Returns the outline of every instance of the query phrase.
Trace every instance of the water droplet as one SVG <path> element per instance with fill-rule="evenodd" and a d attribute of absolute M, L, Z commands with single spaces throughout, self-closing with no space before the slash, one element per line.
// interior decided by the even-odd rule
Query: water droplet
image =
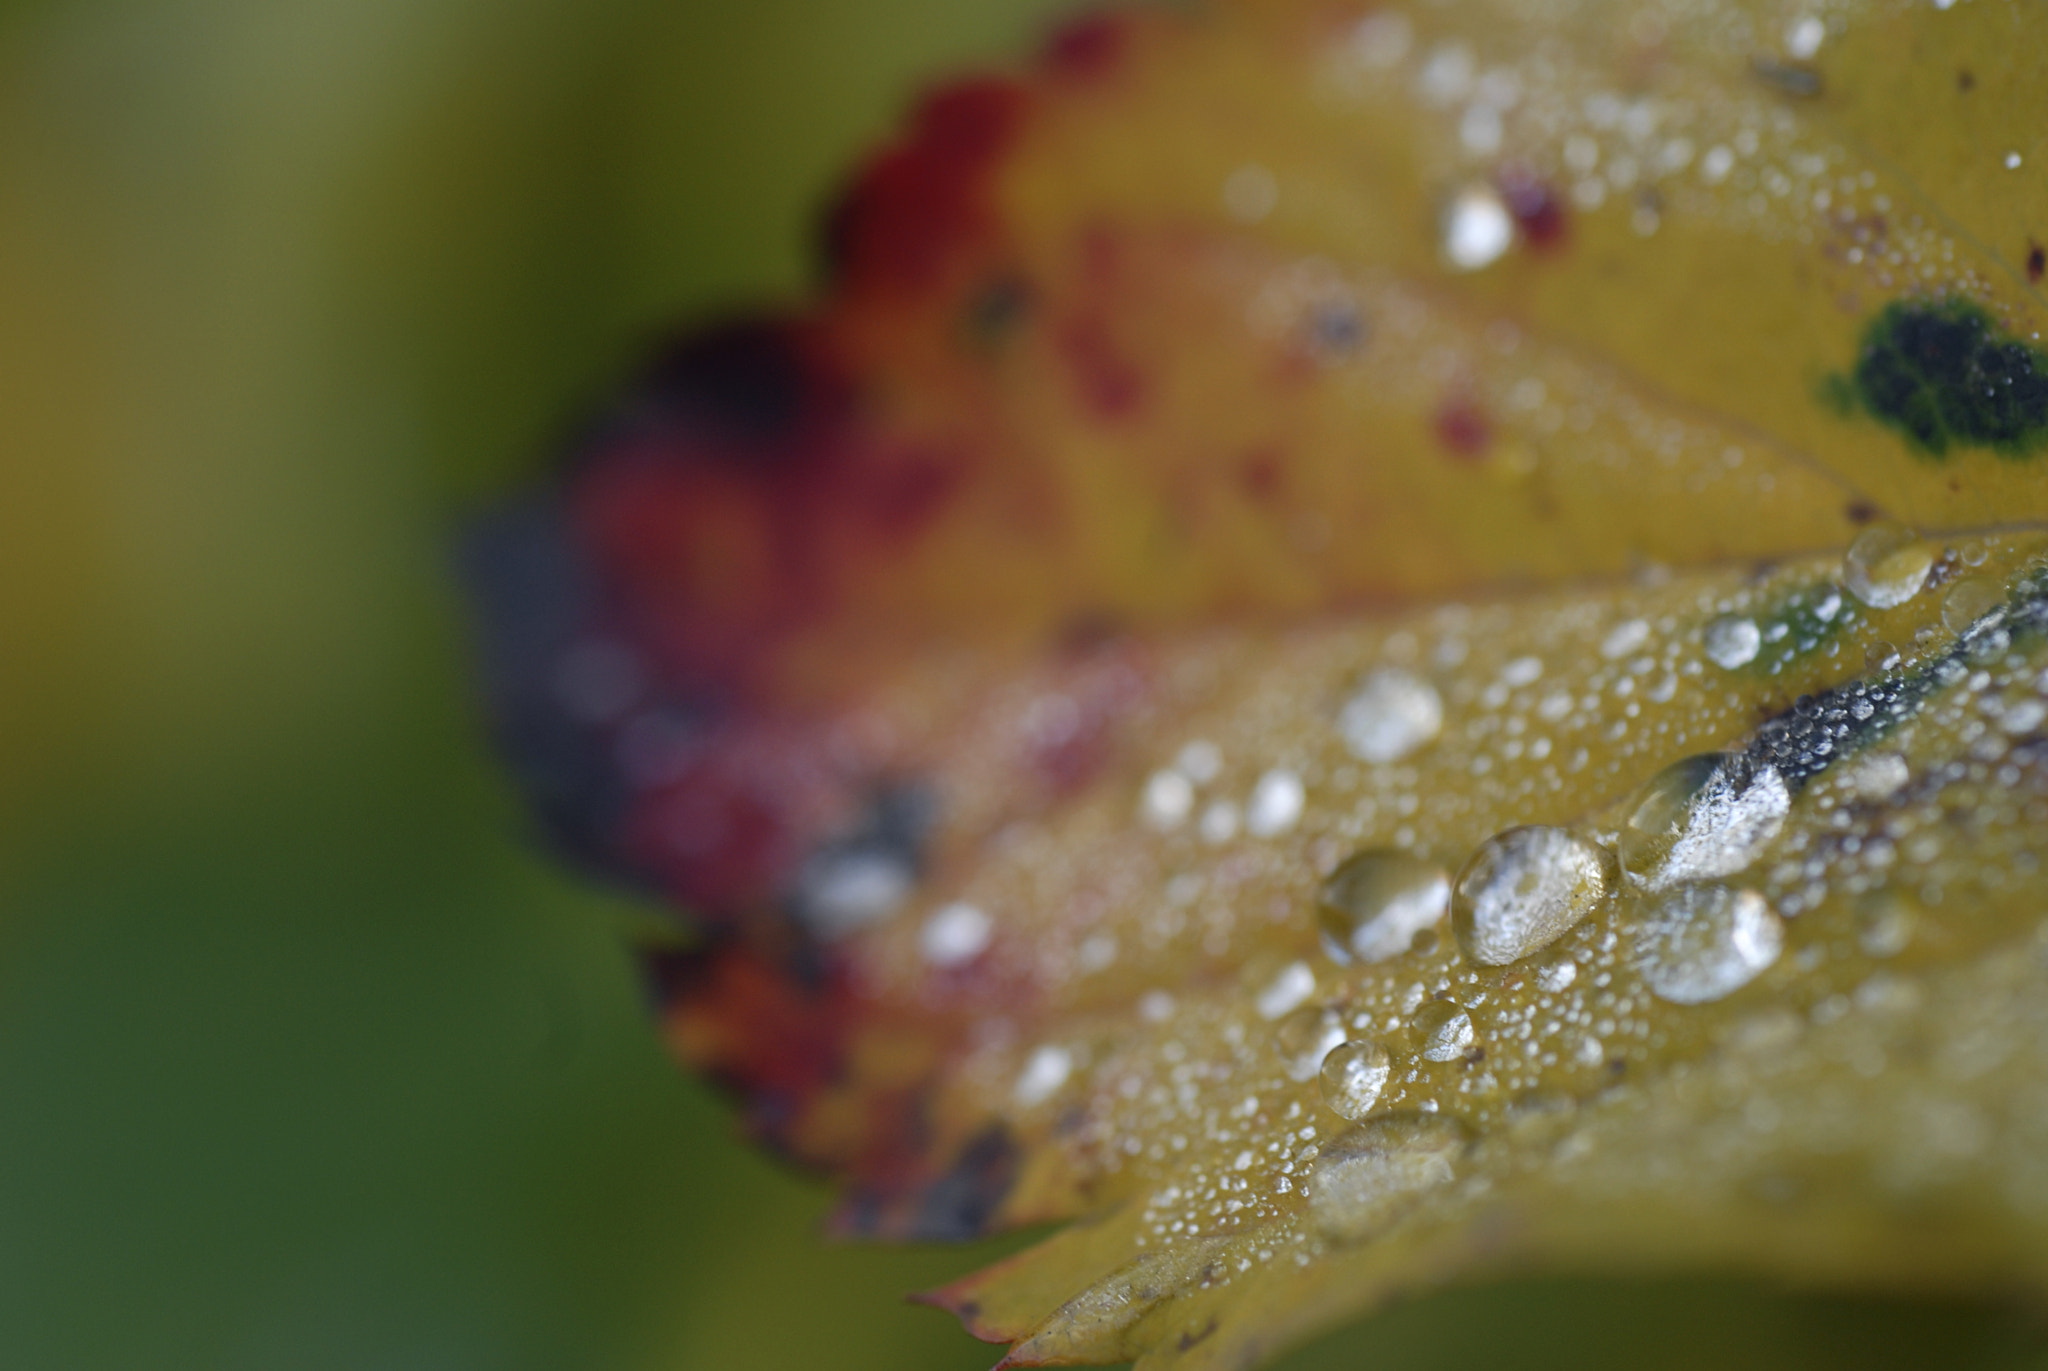
<path fill-rule="evenodd" d="M 1748 664 L 1756 658 L 1761 646 L 1761 632 L 1750 618 L 1738 615 L 1725 615 L 1710 622 L 1703 632 L 1703 642 L 1706 654 L 1717 666 L 1732 670 Z"/>
<path fill-rule="evenodd" d="M 1787 26 L 1784 42 L 1787 56 L 1799 61 L 1806 61 L 1815 56 L 1825 37 L 1825 26 L 1819 18 L 1807 14 L 1796 19 Z"/>
<path fill-rule="evenodd" d="M 1861 532 L 1850 545 L 1844 564 L 1844 579 L 1849 590 L 1867 606 L 1879 609 L 1895 607 L 1911 599 L 1923 586 L 1934 562 L 1932 549 L 1910 530 L 1894 523 L 1875 523 Z"/>
<path fill-rule="evenodd" d="M 1588 916 L 1608 897 L 1616 877 L 1613 854 L 1567 829 L 1548 825 L 1510 828 L 1488 839 L 1467 863 L 1454 885 L 1452 909 L 1453 930 L 1467 956 L 1484 965 L 1505 965 L 1543 948 Z"/>
<path fill-rule="evenodd" d="M 1276 768 L 1264 773 L 1256 783 L 1245 809 L 1245 827 L 1255 837 L 1272 837 L 1291 829 L 1299 819 L 1305 805 L 1305 789 L 1298 775 L 1291 770 Z"/>
<path fill-rule="evenodd" d="M 1408 950 L 1419 932 L 1436 926 L 1450 906 L 1449 876 L 1442 867 L 1395 849 L 1369 849 L 1351 856 L 1333 872 L 1322 887 L 1318 917 L 1335 959 L 1345 962 L 1354 956 L 1366 962 L 1383 962 Z"/>
<path fill-rule="evenodd" d="M 1458 1121 L 1440 1114 L 1400 1113 L 1375 1118 L 1353 1126 L 1322 1146 L 1311 1177 L 1309 1209 L 1314 1225 L 1327 1240 L 1356 1243 L 1369 1237 L 1404 1210 L 1419 1194 L 1452 1182 L 1467 1141 Z"/>
<path fill-rule="evenodd" d="M 1236 805 L 1228 800 L 1215 800 L 1205 808 L 1199 821 L 1198 828 L 1203 840 L 1211 844 L 1226 843 L 1236 836 L 1239 826 L 1239 813 Z"/>
<path fill-rule="evenodd" d="M 1306 963 L 1298 960 L 1287 964 L 1257 993 L 1256 1006 L 1261 1016 L 1268 1020 L 1277 1019 L 1298 1007 L 1315 991 L 1315 975 Z"/>
<path fill-rule="evenodd" d="M 1899 667 L 1903 659 L 1898 649 L 1891 643 L 1879 640 L 1873 642 L 1865 649 L 1865 666 L 1872 671 L 1890 671 Z"/>
<path fill-rule="evenodd" d="M 1537 986 L 1543 991 L 1554 994 L 1560 993 L 1571 986 L 1577 978 L 1578 966 L 1569 956 L 1554 956 L 1554 957 L 1538 968 L 1536 975 Z"/>
<path fill-rule="evenodd" d="M 1624 621 L 1609 632 L 1600 644 L 1600 654 L 1611 661 L 1637 651 L 1650 638 L 1651 628 L 1647 621 L 1637 618 Z"/>
<path fill-rule="evenodd" d="M 1215 743 L 1201 738 L 1186 744 L 1177 756 L 1175 765 L 1178 770 L 1196 784 L 1207 784 L 1220 774 L 1223 763 L 1222 753 Z"/>
<path fill-rule="evenodd" d="M 1739 754 L 1702 754 L 1670 765 L 1645 784 L 1617 842 L 1623 868 L 1653 891 L 1683 882 L 1732 875 L 1751 865 L 1781 830 L 1790 807 L 1790 791 L 1776 767 L 1755 765 Z"/>
<path fill-rule="evenodd" d="M 1987 617 L 2004 609 L 2005 596 L 2000 586 L 1988 577 L 1967 576 L 1954 582 L 1944 596 L 1941 609 L 1942 624 L 1952 633 L 1961 636 Z"/>
<path fill-rule="evenodd" d="M 1778 959 L 1783 947 L 1784 924 L 1759 893 L 1711 882 L 1679 885 L 1643 908 L 1637 925 L 1637 966 L 1656 996 L 1679 1004 L 1699 1004 L 1719 1000 L 1745 985 Z"/>
<path fill-rule="evenodd" d="M 1302 1007 L 1288 1014 L 1279 1021 L 1274 1030 L 1274 1043 L 1290 1078 L 1297 1081 L 1306 1081 L 1316 1076 L 1329 1052 L 1345 1040 L 1346 1035 L 1339 1015 L 1330 1009 L 1321 1007 Z"/>
<path fill-rule="evenodd" d="M 1185 821 L 1192 809 L 1195 797 L 1193 785 L 1180 771 L 1164 769 L 1153 773 L 1146 783 L 1140 805 L 1141 815 L 1150 826 L 1163 831 L 1172 829 Z"/>
<path fill-rule="evenodd" d="M 1473 183 L 1462 188 L 1453 196 L 1443 212 L 1441 224 L 1441 251 L 1446 262 L 1458 271 L 1475 271 L 1490 265 L 1505 254 L 1512 242 L 1514 221 L 1500 194 L 1488 183 Z"/>
<path fill-rule="evenodd" d="M 1910 944 L 1917 921 L 1917 914 L 1910 899 L 1898 890 L 1885 889 L 1871 892 L 1858 901 L 1855 912 L 1858 944 L 1868 956 L 1883 958 L 1896 956 Z"/>
<path fill-rule="evenodd" d="M 909 861 L 893 848 L 874 845 L 858 845 L 828 850 L 813 857 L 799 874 L 796 902 L 799 917 L 810 930 L 822 938 L 837 938 L 890 916 L 906 901 L 915 883 L 915 873 Z"/>
<path fill-rule="evenodd" d="M 1016 1104 L 1029 1108 L 1045 1102 L 1065 1084 L 1073 1068 L 1072 1056 L 1066 1049 L 1055 1046 L 1042 1046 L 1035 1050 L 1027 1060 L 1016 1081 L 1013 1092 Z"/>
<path fill-rule="evenodd" d="M 1366 762 L 1389 763 L 1407 756 L 1436 738 L 1443 725 L 1443 708 L 1440 696 L 1430 683 L 1411 672 L 1398 668 L 1382 668 L 1369 674 L 1341 709 L 1337 722 L 1338 731 L 1353 754 Z"/>
<path fill-rule="evenodd" d="M 1329 1051 L 1320 1064 L 1320 1089 L 1325 1106 L 1342 1118 L 1355 1122 L 1363 1118 L 1378 1100 L 1390 1076 L 1391 1060 L 1385 1049 L 1374 1041 L 1353 1040 L 1341 1043 Z"/>
<path fill-rule="evenodd" d="M 1849 793 L 1861 800 L 1873 802 L 1885 800 L 1904 787 L 1910 778 L 1909 768 L 1903 757 L 1893 752 L 1875 752 L 1854 760 L 1843 773 L 1842 782 Z"/>
<path fill-rule="evenodd" d="M 1448 999 L 1434 999 L 1420 1006 L 1411 1020 L 1411 1028 L 1420 1044 L 1420 1053 L 1426 1060 L 1444 1062 L 1459 1059 L 1473 1045 L 1474 1031 L 1469 1015 L 1461 1006 Z"/>
<path fill-rule="evenodd" d="M 927 920 L 920 932 L 920 946 L 925 959 L 936 966 L 947 967 L 960 965 L 979 955 L 991 941 L 994 925 L 990 916 L 977 906 L 963 902 L 952 902 L 935 911 Z"/>

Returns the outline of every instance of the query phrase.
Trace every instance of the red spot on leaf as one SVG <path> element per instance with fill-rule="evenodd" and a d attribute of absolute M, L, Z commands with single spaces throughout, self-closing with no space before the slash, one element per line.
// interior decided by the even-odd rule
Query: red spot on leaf
<path fill-rule="evenodd" d="M 986 77 L 943 87 L 926 97 L 913 114 L 908 137 L 868 162 L 826 220 L 826 253 L 836 280 L 851 291 L 919 292 L 945 280 L 950 266 L 977 246 L 992 245 L 1000 230 L 988 185 L 990 174 L 1011 146 L 1028 104 L 1025 88 L 1011 81 Z"/>
<path fill-rule="evenodd" d="M 1476 459 L 1484 455 L 1492 441 L 1492 426 L 1484 412 L 1471 400 L 1461 397 L 1445 401 L 1435 414 L 1434 429 L 1439 443 L 1454 456 L 1467 459 Z"/>
<path fill-rule="evenodd" d="M 1498 176 L 1498 188 L 1523 242 L 1538 253 L 1562 248 L 1568 235 L 1568 215 L 1562 199 L 1550 184 L 1527 168 L 1511 165 Z"/>
<path fill-rule="evenodd" d="M 1077 80 L 1100 80 L 1113 73 L 1127 51 L 1128 30 L 1126 22 L 1119 17 L 1105 14 L 1084 16 L 1068 23 L 1055 31 L 1043 50 L 1046 70 L 1057 76 Z"/>

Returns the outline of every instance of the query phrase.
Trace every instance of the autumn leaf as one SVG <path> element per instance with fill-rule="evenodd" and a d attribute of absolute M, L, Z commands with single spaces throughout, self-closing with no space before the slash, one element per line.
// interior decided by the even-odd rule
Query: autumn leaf
<path fill-rule="evenodd" d="M 1182 13 L 1132 10 L 1069 26 L 1027 68 L 941 87 L 858 173 L 826 225 L 829 284 L 813 310 L 691 333 L 659 353 L 583 438 L 556 484 L 482 528 L 470 548 L 501 740 L 554 841 L 572 858 L 667 902 L 677 930 L 645 948 L 667 1039 L 681 1058 L 730 1085 L 762 1140 L 836 1179 L 846 1233 L 943 1238 L 1070 1219 L 1034 1249 L 931 1295 L 1021 1364 L 1245 1367 L 1331 1323 L 1413 1292 L 1517 1269 L 1728 1265 L 1839 1285 L 2039 1289 L 2048 1264 L 2048 939 L 2040 864 L 2048 800 L 2048 359 L 2037 349 L 2048 200 L 2038 17 L 2015 2 L 1659 5 L 1492 0 L 1407 9 L 1275 2 Z"/>

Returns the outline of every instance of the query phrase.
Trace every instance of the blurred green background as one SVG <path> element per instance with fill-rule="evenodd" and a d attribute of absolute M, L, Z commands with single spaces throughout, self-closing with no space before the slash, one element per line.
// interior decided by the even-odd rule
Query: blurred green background
<path fill-rule="evenodd" d="M 448 547 L 461 512 L 538 468 L 554 436 L 660 322 L 801 294 L 812 212 L 837 172 L 885 129 L 918 78 L 1024 46 L 1049 1 L 229 0 L 16 4 L 0 7 L 0 1366 L 32 1368 L 970 1368 L 996 1354 L 900 1297 L 997 1253 L 832 1247 L 814 1236 L 824 1195 L 738 1145 L 719 1103 L 659 1057 L 612 930 L 627 910 L 565 878 L 526 846 L 519 809 L 479 743 Z M 2029 1323 L 2009 1311 L 1788 1297 L 1737 1283 L 1620 1285 L 1549 1281 L 1437 1298 L 1308 1348 L 1294 1366 L 2048 1365 Z"/>

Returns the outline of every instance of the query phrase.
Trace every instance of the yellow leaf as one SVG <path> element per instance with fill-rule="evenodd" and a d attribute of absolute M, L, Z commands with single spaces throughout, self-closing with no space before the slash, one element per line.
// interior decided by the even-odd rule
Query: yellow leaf
<path fill-rule="evenodd" d="M 1731 1265 L 1840 1284 L 2039 1285 L 2048 1269 L 2048 948 L 2039 924 L 2048 749 L 2047 362 L 2036 345 L 2048 150 L 2034 107 L 2048 73 L 2024 5 L 1489 2 L 1367 10 L 1275 1 L 1185 15 L 1140 11 L 1071 26 L 1026 71 L 943 88 L 861 172 L 829 223 L 833 281 L 811 314 L 699 334 L 654 359 L 545 500 L 499 519 L 474 544 L 502 737 L 556 835 L 580 857 L 659 891 L 691 920 L 650 962 L 675 1050 L 735 1086 L 763 1138 L 839 1179 L 848 1232 L 935 1237 L 1069 1218 L 1043 1245 L 932 1296 L 1025 1364 L 1245 1366 L 1338 1319 L 1432 1285 L 1534 1266 Z"/>

